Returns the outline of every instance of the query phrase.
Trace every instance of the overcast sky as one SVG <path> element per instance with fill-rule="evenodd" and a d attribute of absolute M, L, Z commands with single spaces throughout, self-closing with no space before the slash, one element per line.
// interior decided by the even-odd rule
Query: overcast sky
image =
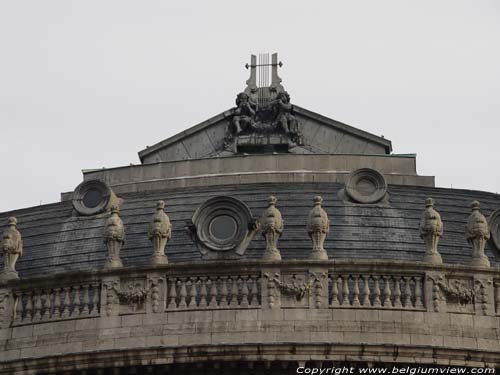
<path fill-rule="evenodd" d="M 60 192 L 73 190 L 82 180 L 81 169 L 119 166 L 139 162 L 137 152 L 233 106 L 236 94 L 244 88 L 249 72 L 243 68 L 251 53 L 277 52 L 284 65 L 280 74 L 293 102 L 308 109 L 391 140 L 395 153 L 417 153 L 417 172 L 422 175 L 435 175 L 437 186 L 500 192 L 500 0 L 340 1 L 172 1 L 80 0 L 41 1 L 1 0 L 0 5 L 0 163 L 1 181 L 0 212 L 58 201 Z"/>

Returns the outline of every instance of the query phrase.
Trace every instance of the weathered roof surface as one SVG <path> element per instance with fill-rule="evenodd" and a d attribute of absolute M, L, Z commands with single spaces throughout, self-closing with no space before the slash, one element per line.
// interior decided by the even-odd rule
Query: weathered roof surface
<path fill-rule="evenodd" d="M 313 112 L 298 106 L 294 105 L 294 113 L 300 122 L 305 145 L 296 148 L 295 153 L 325 153 L 389 154 L 392 150 L 391 141 Z M 232 117 L 233 110 L 229 109 L 184 131 L 162 141 L 139 152 L 140 162 L 147 163 L 165 161 L 196 159 L 217 156 L 224 156 L 224 138 Z"/>
<path fill-rule="evenodd" d="M 148 262 L 152 249 L 146 233 L 157 200 L 162 199 L 167 203 L 166 210 L 173 224 L 173 239 L 168 243 L 166 252 L 170 262 L 191 261 L 203 261 L 185 229 L 185 222 L 191 218 L 196 208 L 209 198 L 220 195 L 229 195 L 239 199 L 249 206 L 254 216 L 259 216 L 266 206 L 268 195 L 272 193 L 279 197 L 278 206 L 285 221 L 285 230 L 279 243 L 283 259 L 307 258 L 311 247 L 305 225 L 306 217 L 312 205 L 312 198 L 318 194 L 324 197 L 323 205 L 329 216 L 331 224 L 330 231 L 325 246 L 330 257 L 337 258 L 421 260 L 424 252 L 423 241 L 419 238 L 418 226 L 426 197 L 433 197 L 444 222 L 445 233 L 439 244 L 439 249 L 445 263 L 469 263 L 472 249 L 465 239 L 465 228 L 471 200 L 480 200 L 483 213 L 487 216 L 494 210 L 500 207 L 500 195 L 475 191 L 389 185 L 390 207 L 345 204 L 337 194 L 343 185 L 326 183 L 297 183 L 292 184 L 264 184 L 219 186 L 124 194 L 121 215 L 126 227 L 126 242 L 121 255 L 125 266 L 138 266 Z M 79 217 L 74 214 L 71 201 L 47 205 L 0 214 L 1 232 L 5 229 L 7 217 L 13 215 L 17 217 L 24 242 L 24 256 L 18 261 L 17 268 L 22 277 L 34 275 L 84 269 L 94 269 L 103 267 L 106 255 L 106 249 L 102 239 L 103 226 L 107 214 L 90 217 Z M 252 241 L 245 255 L 248 258 L 261 258 L 265 245 L 261 236 Z M 488 243 L 486 252 L 493 265 L 500 265 L 500 259 L 495 249 Z"/>

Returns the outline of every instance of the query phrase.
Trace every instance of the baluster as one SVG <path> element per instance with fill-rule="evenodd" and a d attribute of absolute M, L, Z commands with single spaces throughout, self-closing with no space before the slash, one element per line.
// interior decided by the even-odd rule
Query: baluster
<path fill-rule="evenodd" d="M 81 313 L 81 315 L 87 316 L 90 312 L 89 306 L 90 302 L 90 298 L 89 291 L 90 286 L 89 284 L 85 284 L 84 286 L 83 284 L 83 305 Z"/>
<path fill-rule="evenodd" d="M 222 276 L 220 277 L 221 281 L 221 289 L 220 293 L 221 297 L 219 304 L 220 307 L 226 307 L 228 306 L 227 299 L 228 293 L 227 280 L 227 276 Z"/>
<path fill-rule="evenodd" d="M 259 276 L 258 275 L 254 276 L 255 277 L 250 276 L 249 280 L 251 280 L 252 284 L 250 292 L 251 297 L 250 302 L 250 306 L 259 306 L 258 289 Z"/>
<path fill-rule="evenodd" d="M 167 309 L 174 309 L 178 306 L 176 305 L 177 295 L 177 282 L 176 278 L 170 278 L 169 281 L 170 286 L 169 291 L 168 305 Z"/>
<path fill-rule="evenodd" d="M 394 279 L 394 307 L 399 308 L 403 307 L 402 306 L 401 299 L 401 287 L 400 283 L 401 277 L 399 276 L 395 276 Z"/>
<path fill-rule="evenodd" d="M 55 296 L 54 305 L 54 310 L 53 317 L 55 318 L 59 318 L 61 315 L 61 296 L 62 288 L 55 288 L 54 291 Z"/>
<path fill-rule="evenodd" d="M 380 276 L 376 275 L 373 276 L 374 282 L 374 295 L 373 306 L 376 307 L 380 307 L 381 305 L 380 294 L 381 296 L 380 286 L 379 282 Z"/>
<path fill-rule="evenodd" d="M 238 307 L 238 297 L 239 291 L 238 282 L 238 278 L 237 276 L 235 277 L 230 277 L 230 282 L 231 286 L 230 293 L 230 307 Z"/>
<path fill-rule="evenodd" d="M 207 307 L 207 289 L 206 287 L 207 277 L 200 277 L 200 299 L 199 306 L 200 308 L 204 308 Z"/>
<path fill-rule="evenodd" d="M 359 296 L 359 275 L 352 275 L 353 281 L 353 289 L 352 294 L 353 292 L 352 306 L 357 307 L 361 306 L 360 305 Z"/>
<path fill-rule="evenodd" d="M 338 295 L 339 295 L 338 286 L 338 276 L 333 276 L 331 279 L 332 286 L 331 284 L 332 291 L 332 295 L 331 306 L 336 307 L 340 306 Z"/>
<path fill-rule="evenodd" d="M 186 299 L 187 295 L 186 284 L 187 280 L 185 278 L 181 278 L 179 279 L 180 287 L 178 308 L 187 308 Z"/>
<path fill-rule="evenodd" d="M 31 321 L 33 317 L 33 304 L 32 300 L 33 292 L 31 291 L 27 291 L 26 294 L 27 300 L 25 310 L 25 319 L 23 320 Z"/>
<path fill-rule="evenodd" d="M 42 318 L 42 319 L 47 320 L 51 318 L 53 313 L 52 308 L 52 289 L 48 288 L 48 289 L 44 291 L 44 312 Z"/>
<path fill-rule="evenodd" d="M 388 276 L 382 276 L 382 277 L 384 281 L 384 293 L 383 295 L 384 299 L 383 306 L 386 307 L 392 307 L 391 298 L 390 279 L 390 277 Z"/>
<path fill-rule="evenodd" d="M 248 307 L 249 305 L 248 294 L 249 296 L 249 289 L 247 284 L 249 279 L 249 277 L 242 277 L 240 278 L 241 282 L 241 301 L 240 306 L 243 307 Z"/>
<path fill-rule="evenodd" d="M 15 295 L 16 299 L 15 318 L 15 322 L 18 323 L 22 322 L 23 318 L 23 296 L 22 292 L 16 292 Z"/>
<path fill-rule="evenodd" d="M 415 276 L 415 308 L 423 308 L 422 297 L 422 287 L 421 278 L 417 276 L 416 278 Z"/>
<path fill-rule="evenodd" d="M 42 307 L 41 302 L 41 298 L 42 290 L 37 288 L 34 292 L 33 298 L 34 302 L 34 306 L 33 321 L 40 321 L 41 319 L 41 311 Z"/>
<path fill-rule="evenodd" d="M 91 299 L 92 307 L 91 315 L 95 315 L 94 316 L 98 315 L 101 307 L 100 304 L 100 284 L 98 283 L 93 283 L 92 286 L 93 294 Z"/>
<path fill-rule="evenodd" d="M 197 282 L 196 278 L 192 277 L 194 278 L 190 278 L 190 287 L 189 300 L 188 307 L 196 308 L 197 306 L 197 300 L 196 302 L 197 296 Z"/>
<path fill-rule="evenodd" d="M 215 277 L 213 278 L 209 278 L 209 301 L 208 306 L 212 308 L 218 307 L 217 306 L 217 290 L 216 279 Z"/>
<path fill-rule="evenodd" d="M 350 305 L 349 296 L 349 287 L 348 283 L 349 279 L 349 275 L 341 275 L 342 281 L 342 306 L 346 306 Z"/>
<path fill-rule="evenodd" d="M 65 318 L 69 317 L 70 295 L 70 287 L 64 287 L 63 290 L 64 292 L 61 300 L 62 308 L 61 318 Z"/>
<path fill-rule="evenodd" d="M 364 283 L 363 290 L 363 306 L 368 307 L 370 307 L 370 298 L 369 279 L 369 275 L 363 275 L 363 285 Z"/>
<path fill-rule="evenodd" d="M 78 285 L 74 287 L 73 288 L 74 292 L 74 296 L 73 309 L 71 313 L 72 316 L 79 316 L 80 314 L 80 310 L 82 303 L 81 297 L 80 293 L 82 289 L 82 286 Z"/>
<path fill-rule="evenodd" d="M 404 304 L 405 308 L 409 308 L 409 309 L 413 308 L 411 297 L 411 287 L 410 282 L 411 284 L 411 278 L 409 277 L 404 277 L 405 283 L 405 295 Z"/>

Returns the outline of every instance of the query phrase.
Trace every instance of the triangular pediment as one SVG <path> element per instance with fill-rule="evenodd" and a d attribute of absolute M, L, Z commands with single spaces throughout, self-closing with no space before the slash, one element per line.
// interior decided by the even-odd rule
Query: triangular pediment
<path fill-rule="evenodd" d="M 216 157 L 232 156 L 236 154 L 284 152 L 302 154 L 355 154 L 378 155 L 390 154 L 392 149 L 391 141 L 329 118 L 295 105 L 293 105 L 293 114 L 297 121 L 300 131 L 300 140 L 292 138 L 278 132 L 271 134 L 248 131 L 238 135 L 231 134 L 234 123 L 235 109 L 230 109 L 188 129 L 139 152 L 139 156 L 142 163 L 149 163 L 170 161 L 200 159 Z"/>

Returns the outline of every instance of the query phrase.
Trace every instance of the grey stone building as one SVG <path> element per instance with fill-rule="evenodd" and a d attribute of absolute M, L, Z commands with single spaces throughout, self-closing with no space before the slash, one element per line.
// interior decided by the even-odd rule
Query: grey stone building
<path fill-rule="evenodd" d="M 252 57 L 247 85 L 237 97 L 235 107 L 139 152 L 141 165 L 83 171 L 83 182 L 72 192 L 62 193 L 60 202 L 0 214 L 4 268 L 0 275 L 0 374 L 144 374 L 293 373 L 304 367 L 421 365 L 442 366 L 497 367 L 500 363 L 500 196 L 489 192 L 436 188 L 433 176 L 417 176 L 415 155 L 393 155 L 390 141 L 293 105 L 279 78 L 277 55 Z"/>

